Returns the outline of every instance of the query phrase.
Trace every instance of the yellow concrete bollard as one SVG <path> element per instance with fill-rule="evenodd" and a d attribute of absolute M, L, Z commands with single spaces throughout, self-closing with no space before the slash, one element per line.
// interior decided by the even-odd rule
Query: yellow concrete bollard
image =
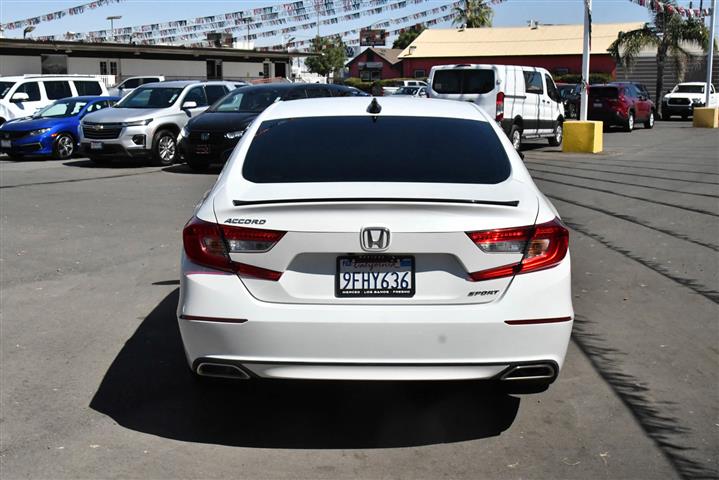
<path fill-rule="evenodd" d="M 598 153 L 603 151 L 603 122 L 599 121 L 580 121 L 571 120 L 563 122 L 564 137 L 562 151 L 566 153 Z"/>
<path fill-rule="evenodd" d="M 698 107 L 693 109 L 693 127 L 704 128 L 719 128 L 719 108 L 713 107 Z"/>

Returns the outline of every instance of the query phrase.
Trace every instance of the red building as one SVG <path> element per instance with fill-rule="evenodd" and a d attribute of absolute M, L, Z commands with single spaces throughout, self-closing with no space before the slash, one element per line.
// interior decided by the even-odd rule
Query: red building
<path fill-rule="evenodd" d="M 402 76 L 402 62 L 398 59 L 398 55 L 402 52 L 402 49 L 387 49 L 381 48 L 369 47 L 347 63 L 350 77 L 356 77 L 360 78 L 364 81 L 371 81 L 394 78 L 398 78 Z"/>
<path fill-rule="evenodd" d="M 535 25 L 531 27 L 516 27 L 453 29 L 428 29 L 422 32 L 409 47 L 402 51 L 398 57 L 401 62 L 401 71 L 395 76 L 422 78 L 427 77 L 432 66 L 448 64 L 491 64 L 522 65 L 542 67 L 557 75 L 572 73 L 581 74 L 583 30 L 583 25 Z M 616 63 L 606 49 L 617 38 L 619 33 L 641 28 L 642 23 L 625 23 L 621 24 L 594 24 L 592 28 L 591 72 L 616 75 Z"/>

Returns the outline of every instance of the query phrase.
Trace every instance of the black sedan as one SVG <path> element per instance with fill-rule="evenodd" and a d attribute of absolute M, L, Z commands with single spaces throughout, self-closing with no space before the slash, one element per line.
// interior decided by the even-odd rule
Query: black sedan
<path fill-rule="evenodd" d="M 249 125 L 263 110 L 276 101 L 287 101 L 308 98 L 350 96 L 357 96 L 356 89 L 340 85 L 310 84 L 264 84 L 238 88 L 219 100 L 202 114 L 190 120 L 178 137 L 178 145 L 185 160 L 192 170 L 205 171 L 212 163 L 225 163 Z"/>

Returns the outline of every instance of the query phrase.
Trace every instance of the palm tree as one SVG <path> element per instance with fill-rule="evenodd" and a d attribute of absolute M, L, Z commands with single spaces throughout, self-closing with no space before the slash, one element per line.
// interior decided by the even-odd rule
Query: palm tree
<path fill-rule="evenodd" d="M 607 49 L 617 62 L 628 68 L 632 65 L 641 51 L 652 46 L 657 49 L 656 59 L 657 69 L 655 104 L 657 108 L 661 108 L 664 69 L 667 60 L 673 60 L 679 72 L 683 72 L 690 57 L 690 53 L 685 48 L 690 45 L 700 46 L 706 53 L 709 45 L 709 33 L 707 28 L 700 20 L 690 19 L 684 20 L 680 14 L 667 12 L 665 8 L 663 12 L 655 11 L 652 24 L 647 23 L 642 28 L 627 32 L 620 32 L 618 38 Z M 675 0 L 669 0 L 671 3 L 675 5 Z"/>
<path fill-rule="evenodd" d="M 487 4 L 486 0 L 465 0 L 465 8 L 455 7 L 455 14 L 454 25 L 463 25 L 467 28 L 471 28 L 492 27 L 493 9 Z"/>

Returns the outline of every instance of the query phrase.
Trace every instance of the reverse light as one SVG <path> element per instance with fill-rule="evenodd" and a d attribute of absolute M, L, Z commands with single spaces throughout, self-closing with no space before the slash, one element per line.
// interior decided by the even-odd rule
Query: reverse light
<path fill-rule="evenodd" d="M 285 232 L 220 225 L 193 217 L 186 225 L 183 230 L 183 243 L 186 255 L 195 263 L 210 268 L 235 273 L 239 275 L 275 281 L 280 279 L 282 272 L 275 271 L 242 263 L 232 261 L 229 253 L 252 253 L 268 251 L 281 239 Z"/>
<path fill-rule="evenodd" d="M 504 119 L 504 102 L 505 96 L 504 92 L 497 92 L 496 101 L 496 115 L 495 120 L 499 122 Z"/>
<path fill-rule="evenodd" d="M 533 226 L 526 226 L 514 228 L 472 232 L 466 232 L 470 239 L 483 251 L 487 253 L 525 253 L 520 262 L 471 273 L 469 278 L 473 281 L 480 281 L 511 276 L 551 268 L 559 264 L 564 258 L 568 250 L 568 231 L 559 218 L 555 219 L 549 222 Z"/>

